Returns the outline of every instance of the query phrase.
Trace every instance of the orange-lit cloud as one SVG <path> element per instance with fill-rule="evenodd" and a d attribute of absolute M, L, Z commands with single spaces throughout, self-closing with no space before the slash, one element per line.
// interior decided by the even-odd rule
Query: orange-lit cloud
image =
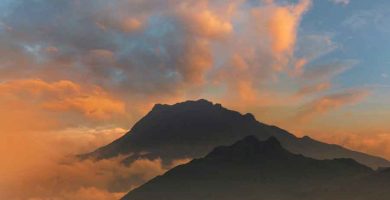
<path fill-rule="evenodd" d="M 183 16 L 183 20 L 188 24 L 188 29 L 195 34 L 203 37 L 210 38 L 221 38 L 226 36 L 233 31 L 233 25 L 229 21 L 225 20 L 206 8 L 207 9 L 199 9 L 199 10 L 187 8 L 180 8 L 184 10 L 179 10 L 181 16 Z"/>
<path fill-rule="evenodd" d="M 205 74 L 204 73 L 209 69 L 210 69 L 213 63 L 213 59 L 210 52 L 209 47 L 209 43 L 204 40 L 195 40 L 186 47 L 186 52 L 178 61 L 178 65 L 184 66 L 177 70 L 182 74 L 184 81 L 190 83 L 195 84 L 199 84 L 203 83 Z"/>
<path fill-rule="evenodd" d="M 129 166 L 125 166 L 120 162 L 122 158 L 117 158 L 108 160 L 94 161 L 87 160 L 83 161 L 75 160 L 53 160 L 47 161 L 31 169 L 24 171 L 22 175 L 16 174 L 12 177 L 7 176 L 0 181 L 0 185 L 6 190 L 1 192 L 2 198 L 11 199 L 57 199 L 61 200 L 80 199 L 103 199 L 112 200 L 116 199 L 130 190 L 158 175 L 160 175 L 173 166 L 163 167 L 160 159 L 152 160 L 138 160 Z M 182 162 L 177 162 L 177 164 L 182 164 Z M 31 165 L 31 163 L 26 164 Z"/>
<path fill-rule="evenodd" d="M 254 7 L 246 7 L 244 1 L 234 0 L 228 2 L 206 1 L 182 1 L 172 0 L 163 5 L 137 1 L 127 1 L 110 4 L 100 3 L 92 7 L 85 2 L 72 3 L 68 6 L 88 11 L 80 14 L 85 21 L 75 20 L 80 24 L 75 29 L 72 24 L 66 24 L 61 32 L 56 29 L 49 28 L 52 33 L 46 44 L 23 45 L 28 49 L 26 54 L 27 60 L 22 63 L 12 60 L 9 65 L 23 69 L 28 65 L 34 65 L 23 76 L 55 80 L 73 80 L 77 82 L 87 82 L 91 85 L 98 85 L 108 90 L 152 98 L 157 95 L 166 98 L 173 95 L 184 96 L 192 95 L 194 89 L 200 93 L 212 83 L 220 81 L 219 90 L 227 86 L 226 96 L 235 96 L 242 89 L 256 91 L 268 91 L 270 88 L 262 88 L 262 84 L 269 81 L 277 81 L 277 75 L 287 69 L 296 43 L 298 29 L 302 16 L 310 7 L 311 1 L 303 0 L 296 3 L 282 4 L 272 1 Z M 246 65 L 246 69 L 237 70 L 235 66 L 232 71 L 223 73 L 219 80 L 214 80 L 216 71 L 227 71 L 231 65 L 237 65 L 237 61 Z M 23 43 L 26 39 L 23 33 L 6 36 Z M 36 20 L 35 26 L 45 30 L 47 24 Z M 28 37 L 42 37 L 41 32 L 31 32 Z M 14 31 L 29 28 L 15 25 Z M 229 63 L 233 57 L 241 58 L 234 63 Z M 61 34 L 64 32 L 73 32 L 72 36 Z M 53 67 L 58 65 L 69 70 L 60 69 Z M 12 79 L 21 75 L 12 73 Z M 112 33 L 111 29 L 124 33 Z M 72 106 L 80 108 L 80 102 Z M 22 53 L 26 49 L 16 49 Z M 58 6 L 54 1 L 52 6 Z M 77 70 L 80 74 L 72 73 Z M 251 97 L 245 99 L 257 99 Z"/>
<path fill-rule="evenodd" d="M 213 67 L 214 61 L 214 56 L 212 50 L 212 42 L 219 41 L 227 38 L 233 32 L 233 27 L 229 17 L 212 9 L 211 5 L 205 1 L 190 1 L 188 2 L 180 2 L 174 12 L 175 17 L 177 18 L 181 26 L 183 26 L 183 30 L 186 35 L 185 42 L 183 48 L 184 51 L 180 53 L 177 59 L 178 71 L 182 76 L 184 82 L 197 85 L 205 83 L 205 77 L 208 71 Z"/>
<path fill-rule="evenodd" d="M 0 165 L 0 175 L 2 178 L 0 181 L 0 197 L 3 199 L 28 199 L 33 198 L 42 199 L 46 199 L 45 196 L 56 195 L 60 196 L 65 194 L 70 195 L 74 193 L 78 193 L 82 185 L 77 186 L 72 183 L 68 186 L 66 182 L 61 182 L 59 179 L 63 174 L 65 178 L 68 176 L 76 176 L 65 170 L 67 165 L 61 164 L 67 156 L 72 156 L 77 153 L 84 150 L 90 150 L 107 143 L 122 135 L 124 131 L 123 129 L 104 129 L 89 130 L 85 129 L 77 129 L 59 132 L 55 131 L 37 131 L 26 129 L 22 131 L 5 132 L 1 129 L 2 133 L 0 136 L 0 155 L 2 158 Z M 72 185 L 77 187 L 73 191 L 65 192 L 66 188 Z M 64 186 L 64 191 L 59 191 Z M 23 119 L 22 117 L 19 123 L 22 123 Z M 107 189 L 101 188 L 102 192 Z"/>
<path fill-rule="evenodd" d="M 33 168 L 36 164 L 45 163 L 53 157 L 64 152 L 60 147 L 66 147 L 68 149 L 67 153 L 75 153 L 74 149 L 84 150 L 105 144 L 124 133 L 126 131 L 117 128 L 110 131 L 96 131 L 102 134 L 96 134 L 89 130 L 98 130 L 97 127 L 102 126 L 116 126 L 110 119 L 114 117 L 123 116 L 124 108 L 122 102 L 111 97 L 100 89 L 93 87 L 87 89 L 71 81 L 59 81 L 51 83 L 35 79 L 27 79 L 25 80 L 17 80 L 4 82 L 0 84 L 0 113 L 1 111 L 0 120 L 0 154 L 4 161 L 0 165 L 0 173 L 3 173 L 2 177 L 15 175 L 18 171 L 23 172 L 28 168 Z M 83 148 L 77 147 L 76 149 L 74 142 L 79 140 L 87 143 L 82 143 Z M 82 131 L 81 127 L 87 127 L 90 126 L 95 128 Z M 73 142 L 68 141 L 71 138 L 75 138 Z M 43 154 L 45 156 L 37 157 L 35 156 Z M 87 138 L 82 132 L 89 135 Z M 6 174 L 11 171 L 15 173 Z M 30 162 L 35 164 L 30 166 Z M 110 122 L 107 124 L 102 122 Z"/>
<path fill-rule="evenodd" d="M 300 59 L 299 59 L 295 62 L 294 69 L 294 75 L 298 75 L 302 74 L 304 67 L 307 63 L 308 61 L 306 59 L 302 58 Z"/>
<path fill-rule="evenodd" d="M 61 200 L 80 199 L 116 199 L 133 188 L 156 176 L 161 174 L 172 167 L 189 161 L 187 160 L 178 160 L 173 162 L 172 166 L 163 166 L 160 159 L 150 160 L 137 160 L 129 166 L 122 165 L 121 160 L 125 157 L 118 157 L 113 159 L 97 161 L 87 160 L 82 161 L 75 159 L 74 155 L 83 152 L 87 152 L 106 144 L 123 135 L 126 130 L 119 128 L 102 128 L 98 129 L 80 128 L 75 128 L 58 131 L 56 130 L 51 131 L 39 132 L 26 130 L 22 132 L 14 132 L 0 135 L 0 155 L 2 158 L 0 165 L 0 197 L 3 199 L 21 200 L 28 199 L 57 199 Z"/>
<path fill-rule="evenodd" d="M 377 130 L 369 133 L 365 132 L 355 132 L 341 131 L 333 133 L 323 134 L 325 133 L 318 133 L 313 136 L 317 139 L 330 143 L 340 144 L 341 145 L 354 150 L 358 150 L 364 152 L 374 155 L 381 156 L 385 158 L 390 159 L 390 133 Z"/>
<path fill-rule="evenodd" d="M 327 90 L 331 88 L 331 83 L 327 82 L 324 82 L 322 83 L 310 85 L 307 85 L 303 87 L 298 91 L 296 95 L 300 97 L 303 96 L 307 96 L 305 95 L 321 92 Z"/>
<path fill-rule="evenodd" d="M 242 18 L 247 18 L 246 25 L 240 32 L 234 34 L 227 43 L 232 51 L 222 50 L 229 58 L 224 64 L 223 68 L 218 69 L 215 76 L 214 83 L 227 87 L 227 93 L 225 98 L 229 99 L 233 102 L 246 102 L 240 105 L 245 105 L 249 107 L 255 105 L 267 105 L 280 103 L 276 98 L 277 94 L 268 86 L 273 83 L 277 84 L 280 81 L 278 77 L 282 73 L 286 73 L 289 69 L 289 63 L 296 44 L 297 34 L 297 29 L 303 15 L 310 7 L 311 1 L 304 0 L 294 4 L 280 5 L 270 0 L 263 6 L 252 8 L 250 12 L 241 13 L 239 9 L 235 13 Z M 306 64 L 306 60 L 302 59 L 296 64 L 300 69 Z"/>
<path fill-rule="evenodd" d="M 78 112 L 89 118 L 102 119 L 108 119 L 115 115 L 124 113 L 125 109 L 124 103 L 108 95 L 105 91 L 98 87 L 82 88 L 82 86 L 70 81 L 59 81 L 50 83 L 37 79 L 29 79 L 25 80 L 16 80 L 4 82 L 0 84 L 0 93 L 2 97 L 1 101 L 6 101 L 12 104 L 20 103 L 23 104 L 30 104 L 30 105 L 38 108 L 38 110 L 46 110 L 60 112 Z"/>
<path fill-rule="evenodd" d="M 0 156 L 2 160 L 0 164 L 0 198 L 16 200 L 33 199 L 57 199 L 61 200 L 80 199 L 117 199 L 129 190 L 162 173 L 172 166 L 162 166 L 161 160 L 139 160 L 129 166 L 124 166 L 120 161 L 124 158 L 118 158 L 96 162 L 88 160 L 83 161 L 75 160 L 74 155 L 85 152 L 91 151 L 116 139 L 123 135 L 128 130 L 115 126 L 115 118 L 126 118 L 124 103 L 97 86 L 81 85 L 71 81 L 62 81 L 48 82 L 37 79 L 26 79 L 3 82 L 0 85 L 0 111 L 7 114 L 0 115 Z M 144 101 L 145 111 L 151 106 Z M 178 161 L 174 165 L 180 164 L 187 161 Z"/>
<path fill-rule="evenodd" d="M 355 104 L 361 101 L 370 94 L 369 93 L 366 89 L 361 89 L 359 90 L 349 90 L 341 92 L 320 97 L 320 98 L 314 100 L 303 107 L 301 112 L 298 114 L 298 118 L 306 120 L 311 118 L 315 116 L 316 115 L 320 115 L 343 106 L 348 105 Z"/>
<path fill-rule="evenodd" d="M 75 192 L 70 192 L 68 191 L 60 193 L 61 194 L 49 198 L 55 198 L 61 200 L 72 200 L 76 199 L 89 200 L 116 200 L 121 198 L 127 193 L 115 193 L 107 191 L 103 189 L 99 189 L 94 187 L 89 187 L 87 188 L 83 187 L 81 188 Z M 41 198 L 37 197 L 39 198 L 32 198 L 35 200 L 43 200 L 48 198 Z"/>
<path fill-rule="evenodd" d="M 273 10 L 272 10 L 270 15 L 268 24 L 269 32 L 272 37 L 272 48 L 275 53 L 282 53 L 288 51 L 292 51 L 296 41 L 297 28 L 299 24 L 302 15 L 309 7 L 312 1 L 308 0 L 303 0 L 298 4 L 291 7 L 277 7 Z"/>

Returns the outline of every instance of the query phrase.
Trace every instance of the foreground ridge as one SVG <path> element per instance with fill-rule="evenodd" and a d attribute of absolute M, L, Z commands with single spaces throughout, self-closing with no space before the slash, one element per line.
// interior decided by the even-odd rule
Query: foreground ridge
<path fill-rule="evenodd" d="M 291 153 L 285 149 L 274 136 L 264 141 L 260 141 L 254 136 L 248 136 L 229 146 L 222 146 L 215 148 L 203 158 L 195 159 L 188 163 L 174 168 L 163 175 L 155 178 L 124 196 L 121 200 L 145 200 L 149 199 L 190 200 L 200 199 L 209 200 L 219 199 L 230 200 L 280 199 L 287 200 L 310 200 L 314 199 L 325 200 L 333 199 L 354 200 L 369 200 L 373 199 L 385 200 L 390 198 L 390 192 L 385 185 L 390 182 L 390 174 L 387 170 L 375 171 L 351 159 L 318 160 Z"/>

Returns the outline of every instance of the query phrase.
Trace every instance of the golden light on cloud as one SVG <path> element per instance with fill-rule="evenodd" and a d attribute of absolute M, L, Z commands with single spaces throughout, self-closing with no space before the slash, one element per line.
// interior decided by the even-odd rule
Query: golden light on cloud
<path fill-rule="evenodd" d="M 0 155 L 2 159 L 0 166 L 0 174 L 2 178 L 0 185 L 2 198 L 11 199 L 23 199 L 30 198 L 39 193 L 49 194 L 55 191 L 41 191 L 49 185 L 39 185 L 45 183 L 31 182 L 39 180 L 38 176 L 49 179 L 55 178 L 56 174 L 48 175 L 48 171 L 55 170 L 65 155 L 73 155 L 83 151 L 88 150 L 107 143 L 123 134 L 126 130 L 122 129 L 101 130 L 94 132 L 85 129 L 79 131 L 75 129 L 64 132 L 67 127 L 76 127 L 80 125 L 78 120 L 90 120 L 94 121 L 107 120 L 117 115 L 123 115 L 125 110 L 124 103 L 110 96 L 100 88 L 82 86 L 71 81 L 63 81 L 47 82 L 37 79 L 22 79 L 0 83 L 0 111 L 4 114 L 0 114 Z M 80 195 L 96 188 L 80 188 Z M 23 193 L 33 196 L 19 196 L 17 190 L 23 189 Z M 98 195 L 106 197 L 112 193 L 104 192 Z M 65 195 L 72 195 L 70 192 Z"/>
<path fill-rule="evenodd" d="M 278 6 L 271 2 L 269 2 L 269 5 L 264 8 L 259 9 L 254 11 L 254 15 L 260 20 L 264 17 L 266 19 L 265 26 L 270 37 L 271 43 L 271 47 L 273 51 L 276 55 L 283 53 L 292 53 L 294 47 L 296 42 L 297 33 L 297 29 L 300 22 L 302 16 L 309 8 L 311 4 L 311 0 L 301 0 L 298 4 L 291 6 Z"/>
<path fill-rule="evenodd" d="M 191 15 L 185 14 L 184 13 L 185 18 L 187 18 L 189 25 L 189 29 L 194 32 L 198 35 L 208 38 L 219 38 L 224 37 L 230 33 L 231 33 L 233 28 L 232 24 L 228 21 L 222 21 L 224 20 L 218 18 L 215 14 L 208 10 L 202 10 L 198 12 L 194 11 Z"/>
<path fill-rule="evenodd" d="M 124 114 L 125 110 L 125 104 L 122 102 L 111 97 L 103 90 L 97 87 L 83 88 L 79 85 L 73 82 L 64 80 L 50 83 L 37 79 L 29 79 L 25 80 L 16 80 L 0 83 L 0 93 L 2 96 L 3 106 L 9 106 L 8 103 L 11 104 L 19 103 L 28 105 L 42 111 L 45 110 L 61 112 L 78 112 L 89 118 L 104 119 L 110 118 L 114 115 L 119 114 Z"/>
<path fill-rule="evenodd" d="M 310 103 L 306 105 L 298 115 L 300 119 L 307 120 L 315 116 L 316 115 L 320 115 L 325 113 L 342 106 L 347 105 L 355 104 L 361 101 L 369 95 L 369 91 L 365 89 L 361 89 L 359 90 L 350 90 L 334 94 L 324 96 L 314 100 Z"/>

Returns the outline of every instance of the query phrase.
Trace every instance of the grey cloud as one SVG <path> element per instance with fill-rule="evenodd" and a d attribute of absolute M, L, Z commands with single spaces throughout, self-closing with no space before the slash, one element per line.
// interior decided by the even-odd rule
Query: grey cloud
<path fill-rule="evenodd" d="M 324 80 L 328 80 L 350 69 L 359 62 L 355 61 L 357 60 L 347 60 L 343 61 L 336 61 L 324 64 L 313 65 L 306 69 L 302 76 L 304 79 L 309 80 L 317 80 L 315 81 Z"/>

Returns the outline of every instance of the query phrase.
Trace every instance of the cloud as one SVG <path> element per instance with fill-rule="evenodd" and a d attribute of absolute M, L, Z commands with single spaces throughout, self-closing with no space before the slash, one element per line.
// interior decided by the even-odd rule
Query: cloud
<path fill-rule="evenodd" d="M 0 84 L 0 94 L 3 96 L 2 101 L 14 101 L 10 104 L 22 103 L 20 104 L 31 104 L 31 106 L 37 106 L 39 110 L 46 110 L 64 113 L 65 112 L 74 112 L 79 113 L 89 118 L 98 119 L 108 119 L 115 115 L 120 115 L 124 113 L 125 109 L 124 103 L 112 97 L 105 91 L 98 87 L 87 87 L 85 88 L 71 81 L 64 80 L 50 83 L 37 79 L 26 79 L 24 80 L 15 80 L 4 82 Z"/>
<path fill-rule="evenodd" d="M 123 102 L 112 96 L 101 88 L 94 86 L 81 85 L 68 80 L 49 82 L 38 79 L 24 79 L 20 80 L 7 81 L 0 83 L 0 111 L 7 114 L 0 115 L 0 156 L 2 160 L 0 164 L 0 195 L 2 199 L 22 200 L 27 199 L 56 199 L 63 200 L 78 199 L 82 200 L 93 199 L 117 199 L 129 190 L 162 173 L 172 166 L 163 166 L 160 160 L 139 160 L 128 167 L 120 163 L 123 158 L 118 158 L 96 162 L 90 160 L 80 161 L 74 159 L 74 155 L 85 152 L 89 152 L 118 138 L 126 132 L 124 128 L 116 127 L 115 117 L 122 118 L 125 107 Z M 183 161 L 176 161 L 174 165 L 179 164 Z"/>
<path fill-rule="evenodd" d="M 206 8 L 207 9 L 202 9 L 198 10 L 187 8 L 181 8 L 178 12 L 184 22 L 188 24 L 188 30 L 199 36 L 210 38 L 218 38 L 225 37 L 233 31 L 233 25 L 227 20 L 225 20 Z"/>
<path fill-rule="evenodd" d="M 94 50 L 90 50 L 84 58 L 86 64 L 95 67 L 109 67 L 115 65 L 116 60 L 114 52 L 104 49 L 92 49 Z"/>
<path fill-rule="evenodd" d="M 336 4 L 348 5 L 350 2 L 350 0 L 332 0 L 330 1 Z"/>
<path fill-rule="evenodd" d="M 307 80 L 328 80 L 352 68 L 357 62 L 353 60 L 345 61 L 338 61 L 322 64 L 320 64 L 316 66 L 310 66 L 312 67 L 306 69 L 302 75 L 302 79 L 303 78 Z"/>
<path fill-rule="evenodd" d="M 298 91 L 296 95 L 300 97 L 301 96 L 305 96 L 310 94 L 322 92 L 327 90 L 331 88 L 331 84 L 328 82 L 323 82 L 318 84 L 312 85 L 308 85 L 303 87 Z"/>
<path fill-rule="evenodd" d="M 372 131 L 371 129 L 370 133 L 364 133 L 364 131 L 357 133 L 349 132 L 347 131 L 330 134 L 325 134 L 321 133 L 313 134 L 315 138 L 326 142 L 338 144 L 346 147 L 352 149 L 357 150 L 368 153 L 368 154 L 381 156 L 385 158 L 390 159 L 389 154 L 390 156 L 390 147 L 389 149 L 390 141 L 390 136 L 388 132 L 380 131 Z"/>
<path fill-rule="evenodd" d="M 323 92 L 331 89 L 332 85 L 332 79 L 345 72 L 351 69 L 357 62 L 351 60 L 331 62 L 327 63 L 320 64 L 314 65 L 316 64 L 307 64 L 305 59 L 296 61 L 295 65 L 295 69 L 293 75 L 297 77 L 301 78 L 298 91 L 296 92 L 295 96 L 300 98 L 305 97 L 309 97 L 313 95 L 316 95 Z"/>
<path fill-rule="evenodd" d="M 323 96 L 312 101 L 303 106 L 301 110 L 298 114 L 298 118 L 305 120 L 311 119 L 317 115 L 320 115 L 331 111 L 346 105 L 352 105 L 358 103 L 368 96 L 369 92 L 365 89 L 354 89 L 352 90 L 348 90 Z"/>
<path fill-rule="evenodd" d="M 388 20 L 386 20 L 387 15 L 388 17 L 387 7 L 379 4 L 367 9 L 360 10 L 356 12 L 355 12 L 346 18 L 342 23 L 346 28 L 348 28 L 353 31 L 359 31 L 368 30 L 372 31 L 370 33 L 374 34 L 373 30 L 377 31 L 382 34 L 386 34 L 390 32 L 390 24 Z"/>
<path fill-rule="evenodd" d="M 173 166 L 163 167 L 160 159 L 152 160 L 137 160 L 128 167 L 120 163 L 121 158 L 108 160 L 94 161 L 87 160 L 85 161 L 59 160 L 56 162 L 46 162 L 46 166 L 39 166 L 34 169 L 23 172 L 23 177 L 11 177 L 0 181 L 0 183 L 7 191 L 2 192 L 3 197 L 7 199 L 56 199 L 63 200 L 78 199 L 82 200 L 95 199 L 117 199 L 122 195 L 158 175 L 160 175 Z"/>
<path fill-rule="evenodd" d="M 298 4 L 294 6 L 290 7 L 277 7 L 273 10 L 271 12 L 268 23 L 269 33 L 272 37 L 272 48 L 274 52 L 279 53 L 287 51 L 291 51 L 295 45 L 296 39 L 297 28 L 303 13 L 310 7 L 311 1 L 307 0 L 303 0 Z"/>
<path fill-rule="evenodd" d="M 126 33 L 131 33 L 140 30 L 142 26 L 142 23 L 137 19 L 129 17 L 122 19 L 114 19 L 110 18 L 104 19 L 100 21 L 96 22 L 100 29 L 106 30 L 110 28 L 116 30 Z"/>
<path fill-rule="evenodd" d="M 202 90 L 214 81 L 212 74 L 231 59 L 230 53 L 218 53 L 227 50 L 232 51 L 236 49 L 242 52 L 252 52 L 252 58 L 246 56 L 245 60 L 251 67 L 242 72 L 250 79 L 255 79 L 260 73 L 265 78 L 273 69 L 284 70 L 291 56 L 296 42 L 298 26 L 303 15 L 309 8 L 311 1 L 303 0 L 297 3 L 281 4 L 274 2 L 249 7 L 243 0 L 233 0 L 228 2 L 214 1 L 182 1 L 172 0 L 163 4 L 145 2 L 133 0 L 129 1 L 118 0 L 108 3 L 104 1 L 96 1 L 93 5 L 88 1 L 77 2 L 23 1 L 8 6 L 9 10 L 2 20 L 5 24 L 12 27 L 12 31 L 2 33 L 2 50 L 9 53 L 11 46 L 18 59 L 6 60 L 7 66 L 0 69 L 4 77 L 23 79 L 27 77 L 38 77 L 45 80 L 52 79 L 72 80 L 78 82 L 87 82 L 91 85 L 98 85 L 104 89 L 147 97 L 157 96 L 188 95 L 190 90 Z M 250 85 L 258 86 L 260 84 L 250 80 Z M 14 73 L 16 68 L 24 74 Z M 64 8 L 58 13 L 54 8 Z M 223 83 L 230 86 L 235 83 Z M 60 22 L 62 28 L 57 28 Z M 41 15 L 47 16 L 41 19 Z M 127 94 L 125 98 L 131 98 Z M 30 22 L 25 21 L 28 17 Z"/>
<path fill-rule="evenodd" d="M 272 49 L 273 53 L 277 55 L 282 53 L 292 53 L 294 47 L 296 42 L 297 34 L 297 29 L 301 19 L 303 15 L 309 8 L 311 4 L 311 0 L 300 0 L 298 4 L 292 5 L 285 5 L 285 6 L 270 2 L 263 7 L 253 8 L 251 12 L 254 20 L 252 25 L 256 28 L 258 34 L 264 37 L 263 41 L 269 39 L 269 48 Z"/>
<path fill-rule="evenodd" d="M 318 64 L 307 64 L 307 59 L 301 59 L 296 61 L 293 76 L 300 78 L 299 84 L 299 88 L 294 97 L 302 98 L 311 97 L 309 96 L 317 95 L 328 90 L 332 89 L 332 80 L 339 75 L 351 69 L 357 62 L 352 60 L 348 60 L 342 61 L 341 60 L 333 62 Z"/>
<path fill-rule="evenodd" d="M 251 106 L 256 105 L 264 106 L 276 103 L 275 98 L 281 94 L 276 94 L 271 85 L 279 83 L 279 76 L 289 70 L 289 64 L 292 59 L 297 37 L 297 30 L 303 15 L 310 7 L 311 1 L 300 1 L 295 4 L 280 4 L 271 1 L 259 6 L 250 7 L 249 11 L 239 9 L 235 10 L 234 14 L 240 21 L 236 28 L 222 44 L 217 50 L 224 60 L 217 59 L 217 67 L 210 70 L 210 77 L 212 85 L 222 91 L 226 91 L 223 97 L 220 98 L 222 102 L 227 104 L 233 107 L 237 106 L 233 102 L 246 102 L 243 105 Z M 235 18 L 233 17 L 233 23 Z"/>
<path fill-rule="evenodd" d="M 102 92 L 97 95 L 88 94 L 89 98 L 81 97 L 73 97 L 66 100 L 49 102 L 42 106 L 46 113 L 64 111 L 77 117 L 67 124 L 75 125 L 77 121 L 90 124 L 92 118 L 106 124 L 112 122 L 121 127 L 126 127 L 144 114 L 155 103 L 168 103 L 187 99 L 208 98 L 225 104 L 230 107 L 248 110 L 253 107 L 280 106 L 289 106 L 296 105 L 299 99 L 285 100 L 294 98 L 295 90 L 308 91 L 309 82 L 302 84 L 301 75 L 310 70 L 312 61 L 331 51 L 333 44 L 330 37 L 298 37 L 298 30 L 304 14 L 310 9 L 311 1 L 303 0 L 292 3 L 283 3 L 272 1 L 254 4 L 239 0 L 225 1 L 173 1 L 153 3 L 133 0 L 128 1 L 120 0 L 109 2 L 99 0 L 92 4 L 88 1 L 76 2 L 65 2 L 41 1 L 37 2 L 23 1 L 13 5 L 2 21 L 12 28 L 12 32 L 2 32 L 0 51 L 12 59 L 0 59 L 0 79 L 6 80 L 39 78 L 51 83 L 61 80 L 70 80 L 80 86 L 84 92 L 91 86 L 97 86 Z M 279 86 L 285 83 L 285 73 L 292 77 L 281 91 Z M 47 17 L 43 18 L 35 12 L 37 9 Z M 55 11 L 58 6 L 62 8 L 60 12 Z M 25 51 L 28 46 L 33 52 Z M 286 88 L 294 85 L 300 88 Z M 296 55 L 296 49 L 300 49 L 300 53 Z M 321 82 L 331 82 L 331 80 L 322 80 Z M 30 18 L 28 24 L 24 19 Z M 294 74 L 294 69 L 300 72 Z M 322 44 L 327 47 L 319 48 Z"/>
<path fill-rule="evenodd" d="M 105 128 L 92 130 L 75 130 L 66 132 L 46 131 L 36 131 L 27 129 L 20 131 L 6 132 L 1 126 L 0 145 L 0 155 L 2 158 L 0 165 L 0 175 L 2 178 L 0 181 L 0 196 L 5 199 L 29 199 L 34 197 L 37 199 L 48 199 L 43 196 L 58 195 L 62 195 L 60 189 L 70 187 L 67 183 L 58 180 L 64 174 L 64 179 L 68 176 L 77 176 L 70 173 L 70 169 L 66 170 L 66 165 L 60 162 L 70 159 L 65 156 L 73 155 L 86 148 L 89 150 L 101 145 L 106 144 L 110 141 L 122 135 L 124 130 L 114 128 L 114 129 Z M 69 195 L 73 192 L 78 192 L 75 187 L 75 191 L 69 191 Z M 105 187 L 100 189 L 104 191 Z"/>
<path fill-rule="evenodd" d="M 332 52 L 339 48 L 338 44 L 333 41 L 333 35 L 328 33 L 314 34 L 310 33 L 312 34 L 301 34 L 298 39 L 295 51 L 294 53 L 297 58 L 304 59 L 306 62 L 306 64 Z"/>
<path fill-rule="evenodd" d="M 72 200 L 76 199 L 85 200 L 114 200 L 119 199 L 125 195 L 127 193 L 112 193 L 108 191 L 103 190 L 92 187 L 86 188 L 83 187 L 81 188 L 75 192 L 65 192 L 62 194 L 55 197 L 54 198 L 62 200 Z M 40 198 L 33 198 L 33 200 L 40 200 Z M 41 200 L 48 199 L 46 198 L 45 198 Z"/>
<path fill-rule="evenodd" d="M 127 167 L 121 163 L 124 157 L 119 157 L 111 159 L 98 161 L 86 160 L 81 161 L 74 158 L 74 155 L 83 152 L 87 152 L 110 142 L 124 134 L 126 130 L 119 128 L 86 128 L 76 128 L 57 131 L 57 130 L 41 132 L 29 131 L 6 133 L 2 132 L 0 136 L 0 154 L 2 161 L 0 164 L 0 195 L 2 199 L 22 200 L 27 199 L 56 199 L 63 200 L 78 199 L 82 200 L 95 199 L 117 199 L 130 190 L 173 167 L 189 161 L 187 159 L 174 161 L 170 166 L 163 165 L 161 159 L 148 160 L 142 159 L 136 161 Z"/>

